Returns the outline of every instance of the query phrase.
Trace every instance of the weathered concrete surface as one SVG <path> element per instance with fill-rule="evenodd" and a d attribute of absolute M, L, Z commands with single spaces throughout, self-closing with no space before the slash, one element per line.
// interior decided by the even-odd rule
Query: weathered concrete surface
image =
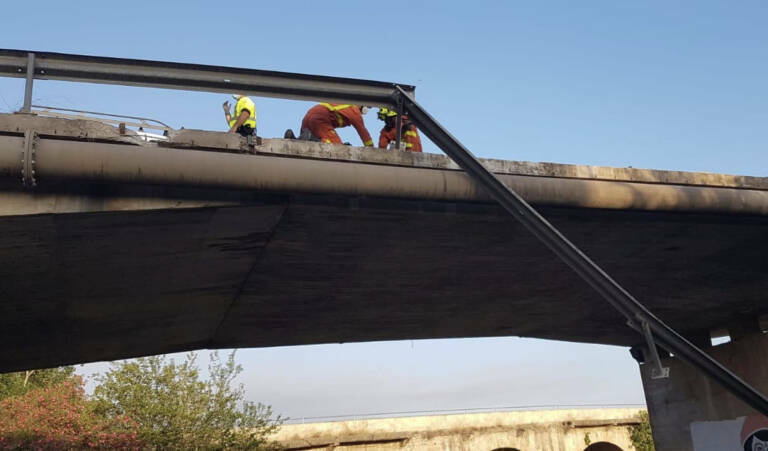
<path fill-rule="evenodd" d="M 665 358 L 662 364 L 670 367 L 670 377 L 666 379 L 650 379 L 650 365 L 641 365 L 641 372 L 649 413 L 653 426 L 653 434 L 657 449 L 675 451 L 693 451 L 690 424 L 699 421 L 733 420 L 739 417 L 758 414 L 755 410 L 746 405 L 720 386 L 689 366 L 674 358 Z M 768 392 L 768 336 L 759 332 L 746 335 L 728 343 L 708 349 L 709 354 L 763 394 Z"/>
<path fill-rule="evenodd" d="M 764 190 L 768 189 L 768 178 L 708 173 L 576 165 L 538 162 L 527 162 L 487 159 L 481 159 L 488 168 L 497 173 L 544 177 L 550 177 L 683 185 L 727 187 Z M 14 133 L 22 135 L 27 130 L 34 130 L 41 135 L 74 138 L 86 140 L 111 141 L 149 147 L 153 146 L 209 149 L 233 152 L 241 152 L 247 150 L 246 140 L 235 134 L 189 129 L 178 130 L 170 134 L 168 143 L 148 143 L 120 134 L 117 128 L 95 121 L 39 117 L 32 114 L 0 114 L 0 133 Z M 451 159 L 443 155 L 393 151 L 373 151 L 369 148 L 353 147 L 275 139 L 264 139 L 262 144 L 254 149 L 259 153 L 305 158 L 326 159 L 341 161 L 363 161 L 367 163 L 456 170 L 461 169 Z"/>
<path fill-rule="evenodd" d="M 102 185 L 59 186 L 55 191 L 38 188 L 34 191 L 20 191 L 16 185 L 9 189 L 0 182 L 0 217 L 45 214 L 78 213 L 181 209 L 243 205 L 240 196 L 234 196 L 230 193 L 224 192 L 206 196 L 196 196 L 192 193 L 170 189 L 147 186 L 114 187 L 105 191 Z"/>
<path fill-rule="evenodd" d="M 35 130 L 48 136 L 57 136 L 93 140 L 105 140 L 139 145 L 140 141 L 131 136 L 121 135 L 118 128 L 94 120 L 80 119 L 64 119 L 38 116 L 33 114 L 14 113 L 12 114 L 0 114 L 0 131 L 7 133 L 23 133 L 27 130 Z"/>
<path fill-rule="evenodd" d="M 584 409 L 575 410 L 531 411 L 390 418 L 285 425 L 271 438 L 291 450 L 355 450 L 378 451 L 402 450 L 437 451 L 449 450 L 454 451 L 496 450 L 512 448 L 522 451 L 580 451 L 586 449 L 588 444 L 602 442 L 618 446 L 620 450 L 633 450 L 629 435 L 629 426 L 639 423 L 638 409 Z"/>
<path fill-rule="evenodd" d="M 479 197 L 460 202 L 384 196 L 242 190 L 50 180 L 42 176 L 35 192 L 22 192 L 17 173 L 0 175 L 0 309 L 0 369 L 5 371 L 201 348 L 253 347 L 355 341 L 513 335 L 632 346 L 640 340 L 623 319 L 502 209 Z M 764 239 L 768 216 L 674 210 L 674 203 L 653 212 L 636 203 L 632 209 L 554 207 L 543 201 L 538 207 L 545 216 L 648 307 L 675 328 L 691 335 L 722 327 L 743 316 L 766 313 L 768 239 Z M 459 175 L 446 157 L 267 139 L 254 155 L 188 149 L 194 142 L 232 140 L 232 135 L 188 130 L 179 149 L 120 144 L 144 152 L 189 152 L 201 157 L 210 155 L 306 162 L 321 161 L 326 165 L 384 170 L 426 171 L 446 181 Z M 766 179 L 730 176 L 508 162 L 487 162 L 499 170 L 518 171 L 505 177 L 578 181 L 691 190 L 716 189 L 765 195 Z M 0 160 L 16 161 L 16 149 L 0 149 Z M 31 124 L 46 135 L 47 122 Z M 5 135 L 18 139 L 18 128 Z M 95 141 L 79 136 L 84 146 Z M 402 180 L 384 180 L 397 187 Z"/>
<path fill-rule="evenodd" d="M 366 149 L 357 160 L 315 158 L 313 144 L 292 141 L 286 144 L 306 151 L 307 158 L 296 158 L 291 155 L 270 153 L 247 154 L 199 149 L 131 145 L 42 136 L 35 141 L 34 168 L 39 183 L 75 183 L 92 182 L 110 185 L 147 184 L 214 190 L 223 189 L 281 193 L 327 194 L 452 202 L 492 202 L 481 186 L 461 171 L 444 169 L 381 163 L 379 155 L 393 152 Z M 768 190 L 749 188 L 654 183 L 499 173 L 498 177 L 532 204 L 560 207 L 650 211 L 768 215 Z M 23 169 L 25 137 L 4 134 L 0 139 L 0 176 L 16 181 Z M 268 143 L 253 150 L 269 147 Z"/>
<path fill-rule="evenodd" d="M 251 206 L 0 217 L 0 278 L 2 297 L 0 328 L 5 345 L 0 352 L 0 368 L 15 369 L 117 358 L 206 347 L 239 347 L 422 338 L 512 335 L 626 345 L 636 344 L 638 337 L 611 308 L 525 230 L 497 207 L 363 198 L 308 197 L 290 196 L 253 200 Z M 553 209 L 541 209 L 546 216 L 657 314 L 684 333 L 723 325 L 742 312 L 763 313 L 766 289 L 764 234 L 766 218 Z"/>
<path fill-rule="evenodd" d="M 582 179 L 655 184 L 723 187 L 764 190 L 768 188 L 768 178 L 699 172 L 691 172 L 645 169 L 563 164 L 543 162 L 526 162 L 480 158 L 484 165 L 497 174 L 520 175 L 538 177 L 554 177 L 566 179 Z M 258 152 L 279 155 L 291 155 L 303 158 L 331 159 L 342 161 L 362 161 L 381 164 L 438 169 L 460 170 L 459 166 L 447 156 L 438 154 L 391 151 L 372 151 L 368 148 L 362 147 L 338 146 L 319 143 L 309 143 L 297 146 L 295 141 L 276 139 L 265 139 L 263 145 L 258 148 Z M 213 132 L 201 132 L 207 134 Z"/>

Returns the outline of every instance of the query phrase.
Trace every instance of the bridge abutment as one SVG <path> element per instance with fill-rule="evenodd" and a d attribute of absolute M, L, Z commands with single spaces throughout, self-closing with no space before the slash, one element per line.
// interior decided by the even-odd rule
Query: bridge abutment
<path fill-rule="evenodd" d="M 756 411 L 728 392 L 718 384 L 691 366 L 673 357 L 662 358 L 662 365 L 670 368 L 669 378 L 651 379 L 651 363 L 640 364 L 640 368 L 656 449 L 673 451 L 743 449 L 744 433 L 749 436 L 751 424 L 762 424 L 763 420 L 768 428 L 768 419 L 759 416 Z M 705 349 L 707 353 L 762 393 L 768 393 L 768 336 L 761 332 L 756 319 L 729 326 L 730 342 Z"/>

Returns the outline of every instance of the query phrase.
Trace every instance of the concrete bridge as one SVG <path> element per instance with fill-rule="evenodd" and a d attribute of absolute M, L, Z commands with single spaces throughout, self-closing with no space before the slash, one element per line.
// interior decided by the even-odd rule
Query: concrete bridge
<path fill-rule="evenodd" d="M 546 410 L 371 419 L 285 425 L 271 438 L 290 450 L 376 451 L 405 450 L 434 451 L 609 451 L 633 450 L 629 432 L 631 427 L 639 423 L 639 410 L 630 408 L 612 409 L 593 409 Z"/>
<path fill-rule="evenodd" d="M 254 347 L 356 341 L 512 335 L 629 346 L 641 341 L 620 316 L 445 157 L 268 139 L 251 147 L 240 136 L 182 129 L 164 143 L 148 143 L 96 122 L 0 114 L 0 329 L 4 345 L 0 352 L 0 372 L 204 348 Z M 488 166 L 665 322 L 701 346 L 708 346 L 713 330 L 736 338 L 761 334 L 767 286 L 768 179 L 726 175 L 486 160 Z M 728 418 L 750 410 L 737 407 L 690 416 L 697 420 Z M 768 383 L 747 367 L 742 376 L 765 391 Z M 653 418 L 655 403 L 665 404 L 669 393 L 648 400 Z M 689 381 L 685 368 L 676 373 Z"/>

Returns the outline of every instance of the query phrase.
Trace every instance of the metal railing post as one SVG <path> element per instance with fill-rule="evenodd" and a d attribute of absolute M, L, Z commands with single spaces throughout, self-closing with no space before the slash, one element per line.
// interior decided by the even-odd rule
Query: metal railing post
<path fill-rule="evenodd" d="M 35 53 L 28 53 L 27 63 L 26 80 L 24 102 L 21 112 L 26 113 L 30 113 L 31 111 L 32 98 L 33 86 L 34 75 L 35 57 Z"/>
<path fill-rule="evenodd" d="M 403 105 L 402 101 L 398 99 L 397 105 L 395 109 L 397 114 L 396 119 L 396 140 L 395 149 L 400 150 L 402 137 L 402 125 Z"/>

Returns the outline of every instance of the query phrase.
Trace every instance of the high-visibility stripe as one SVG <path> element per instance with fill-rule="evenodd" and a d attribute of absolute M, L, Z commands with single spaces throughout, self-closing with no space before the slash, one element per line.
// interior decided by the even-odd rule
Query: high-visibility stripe
<path fill-rule="evenodd" d="M 413 143 L 406 143 L 406 148 L 411 148 L 413 147 Z"/>
<path fill-rule="evenodd" d="M 412 131 L 406 131 L 405 134 L 407 136 L 411 136 L 416 137 L 419 135 L 416 132 Z"/>
<path fill-rule="evenodd" d="M 331 111 L 338 111 L 352 106 L 353 105 L 347 104 L 342 104 L 334 106 L 328 103 L 320 103 L 320 105 L 322 105 L 329 109 Z"/>
<path fill-rule="evenodd" d="M 364 142 L 364 146 L 373 146 L 373 140 L 371 139 L 369 140 Z"/>
<path fill-rule="evenodd" d="M 323 103 L 319 103 L 330 111 L 335 113 L 338 124 L 339 127 L 343 126 L 344 122 L 343 117 L 338 111 L 353 106 L 349 104 L 343 104 L 334 106 L 328 103 Z"/>

